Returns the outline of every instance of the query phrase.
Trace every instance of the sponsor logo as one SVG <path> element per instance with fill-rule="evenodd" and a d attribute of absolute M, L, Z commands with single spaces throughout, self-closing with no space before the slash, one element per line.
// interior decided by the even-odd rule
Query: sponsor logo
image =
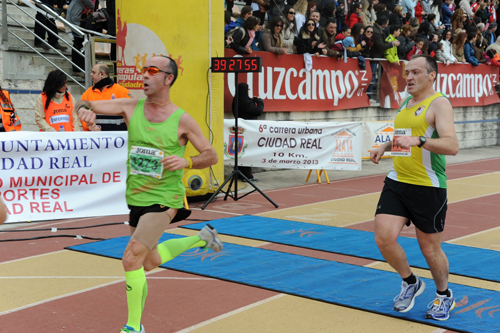
<path fill-rule="evenodd" d="M 127 291 L 131 291 L 132 289 L 132 287 L 130 285 L 126 284 L 126 289 Z"/>
<path fill-rule="evenodd" d="M 415 112 L 414 114 L 415 116 L 419 116 L 425 109 L 425 106 L 419 106 Z"/>

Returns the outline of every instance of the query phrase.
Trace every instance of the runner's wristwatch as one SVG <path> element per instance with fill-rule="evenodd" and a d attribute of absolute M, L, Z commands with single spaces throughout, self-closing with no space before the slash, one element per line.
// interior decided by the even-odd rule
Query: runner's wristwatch
<path fill-rule="evenodd" d="M 427 141 L 426 137 L 422 136 L 419 137 L 420 141 L 420 144 L 418 146 L 420 149 Z"/>

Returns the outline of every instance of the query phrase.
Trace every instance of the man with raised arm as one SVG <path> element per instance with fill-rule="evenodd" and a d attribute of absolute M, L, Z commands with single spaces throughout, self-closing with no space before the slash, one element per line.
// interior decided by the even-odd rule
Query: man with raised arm
<path fill-rule="evenodd" d="M 445 155 L 457 155 L 459 147 L 454 125 L 454 113 L 450 102 L 443 93 L 433 91 L 433 85 L 438 73 L 437 62 L 429 55 L 417 55 L 412 57 L 406 68 L 407 91 L 411 96 L 406 99 L 398 111 L 394 123 L 394 139 L 371 151 L 370 157 L 373 163 L 378 164 L 385 151 L 391 151 L 394 166 L 385 179 L 385 184 L 376 208 L 375 223 L 375 240 L 386 261 L 399 273 L 403 280 L 400 293 L 394 300 L 394 310 L 405 313 L 414 307 L 415 297 L 420 295 L 425 289 L 425 282 L 412 272 L 403 249 L 396 240 L 405 225 L 414 224 L 419 245 L 429 267 L 437 289 L 435 298 L 426 314 L 426 318 L 438 320 L 448 320 L 450 311 L 455 307 L 455 298 L 448 286 L 449 266 L 447 258 L 441 247 L 447 207 L 447 184 Z"/>
<path fill-rule="evenodd" d="M 183 207 L 185 188 L 182 182 L 183 168 L 203 169 L 217 163 L 218 159 L 216 152 L 205 137 L 193 117 L 171 102 L 169 96 L 171 87 L 177 78 L 177 66 L 174 60 L 165 56 L 156 56 L 147 60 L 143 69 L 144 99 L 134 99 L 126 98 L 104 101 L 80 101 L 75 107 L 79 112 L 79 117 L 91 125 L 96 123 L 96 113 L 123 116 L 128 127 L 128 166 L 126 197 L 130 210 L 131 237 L 123 255 L 122 262 L 125 272 L 127 291 L 128 323 L 121 329 L 120 333 L 145 332 L 141 318 L 147 291 L 147 285 L 145 273 L 174 258 L 190 248 L 199 247 L 208 247 L 217 252 L 222 250 L 223 246 L 215 229 L 207 225 L 195 236 L 173 239 L 157 244 L 160 238 L 171 221 L 176 221 L 186 217 L 178 216 L 178 209 Z M 197 156 L 182 158 L 188 141 L 201 153 Z"/>

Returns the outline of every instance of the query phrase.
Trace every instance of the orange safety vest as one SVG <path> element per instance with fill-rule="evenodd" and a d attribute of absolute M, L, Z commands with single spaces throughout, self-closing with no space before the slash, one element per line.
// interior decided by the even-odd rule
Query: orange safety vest
<path fill-rule="evenodd" d="M 21 131 L 22 124 L 20 119 L 17 113 L 9 96 L 9 92 L 7 91 L 1 90 L 0 95 L 0 102 L 1 110 L 2 124 L 6 132 L 13 131 Z"/>
<path fill-rule="evenodd" d="M 73 105 L 71 95 L 68 91 L 69 100 L 66 100 L 63 96 L 63 100 L 60 104 L 56 104 L 54 101 L 50 101 L 49 107 L 45 110 L 45 119 L 49 125 L 57 131 L 61 131 L 61 127 L 62 125 L 65 131 L 74 131 L 73 122 Z M 42 104 L 45 109 L 47 97 L 45 93 L 42 93 Z"/>
<path fill-rule="evenodd" d="M 112 100 L 120 98 L 132 98 L 132 96 L 128 89 L 118 84 L 114 83 L 111 86 L 103 88 L 102 93 L 99 89 L 92 87 L 88 88 L 82 95 L 81 100 L 93 101 L 104 100 Z M 83 121 L 81 121 L 82 125 L 84 131 L 89 131 L 87 124 Z"/>

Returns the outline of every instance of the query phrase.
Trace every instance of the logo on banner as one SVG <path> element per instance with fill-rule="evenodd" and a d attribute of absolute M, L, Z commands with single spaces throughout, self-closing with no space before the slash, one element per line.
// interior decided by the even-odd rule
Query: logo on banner
<path fill-rule="evenodd" d="M 234 158 L 237 153 L 238 158 L 244 155 L 246 147 L 249 146 L 244 144 L 244 138 L 243 134 L 246 130 L 242 127 L 238 127 L 238 139 L 236 142 L 236 128 L 233 126 L 228 128 L 230 132 L 229 136 L 228 141 L 224 143 L 224 154 L 229 158 Z"/>
<path fill-rule="evenodd" d="M 172 54 L 169 54 L 161 39 L 155 32 L 140 24 L 134 23 L 129 23 L 123 21 L 119 8 L 117 11 L 117 36 L 116 40 L 117 48 L 117 69 L 118 83 L 127 88 L 139 90 L 143 88 L 143 76 L 141 70 L 144 67 L 146 60 L 157 55 L 167 55 L 175 61 L 178 67 L 179 73 L 182 77 L 184 69 L 181 66 L 183 61 L 180 55 L 175 60 Z"/>
<path fill-rule="evenodd" d="M 419 116 L 425 109 L 425 106 L 419 106 L 415 112 L 415 114 L 414 112 L 415 116 Z"/>
<path fill-rule="evenodd" d="M 356 164 L 356 160 L 354 158 L 354 141 L 356 134 L 352 131 L 347 128 L 343 128 L 332 135 L 335 139 L 335 148 L 331 158 L 330 163 L 341 164 Z"/>
<path fill-rule="evenodd" d="M 394 133 L 394 129 L 392 125 L 388 124 L 387 124 L 383 126 L 374 131 L 375 137 L 375 141 L 372 147 L 372 149 L 378 148 L 379 147 L 383 144 L 392 140 L 392 137 Z"/>

